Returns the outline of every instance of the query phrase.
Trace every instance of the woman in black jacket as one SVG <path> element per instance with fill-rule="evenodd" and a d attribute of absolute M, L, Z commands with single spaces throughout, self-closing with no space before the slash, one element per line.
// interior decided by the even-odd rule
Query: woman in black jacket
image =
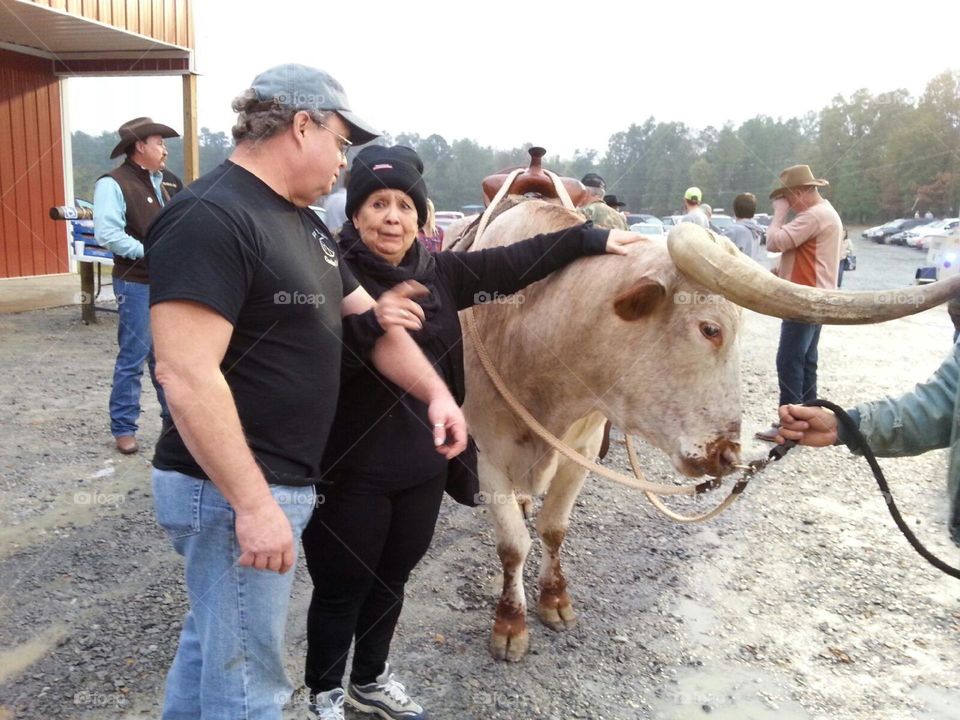
<path fill-rule="evenodd" d="M 359 710 L 384 717 L 416 720 L 427 716 L 391 675 L 386 656 L 402 606 L 405 581 L 430 544 L 448 474 L 448 461 L 434 449 L 434 435 L 424 405 L 346 352 L 337 411 L 325 452 L 323 498 L 303 536 L 305 555 L 314 586 L 308 617 L 308 646 L 305 681 L 311 692 L 310 712 L 323 720 L 343 718 L 342 678 L 351 641 L 356 638 L 353 665 L 345 701 Z M 643 236 L 597 228 L 589 223 L 503 247 L 471 253 L 429 252 L 414 238 L 428 215 L 422 161 L 411 148 L 367 147 L 355 158 L 347 191 L 347 221 L 340 231 L 341 254 L 358 280 L 374 298 L 405 281 L 418 281 L 430 292 L 417 299 L 424 319 L 408 318 L 414 339 L 462 405 L 465 393 L 462 342 L 458 311 L 489 298 L 508 295 L 583 256 L 608 253 L 625 254 L 625 247 Z M 372 314 L 344 325 L 348 348 L 371 344 L 382 330 Z M 475 473 L 475 457 L 457 458 Z"/>

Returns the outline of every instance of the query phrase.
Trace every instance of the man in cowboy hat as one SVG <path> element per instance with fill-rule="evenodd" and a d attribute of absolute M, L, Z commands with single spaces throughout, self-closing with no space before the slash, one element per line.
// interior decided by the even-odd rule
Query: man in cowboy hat
<path fill-rule="evenodd" d="M 583 176 L 581 183 L 585 186 L 586 192 L 585 196 L 586 200 L 585 204 L 580 207 L 580 211 L 587 219 L 592 221 L 596 226 L 605 228 L 627 230 L 625 218 L 615 209 L 610 207 L 605 201 L 605 181 L 599 174 L 591 172 Z"/>
<path fill-rule="evenodd" d="M 110 155 L 111 159 L 124 155 L 124 163 L 97 180 L 94 191 L 94 213 L 95 236 L 98 244 L 109 249 L 114 254 L 113 287 L 119 310 L 118 337 L 119 350 L 115 364 L 109 408 L 112 433 L 119 453 L 130 454 L 139 451 L 136 435 L 140 413 L 140 396 L 143 365 L 147 362 L 160 405 L 162 418 L 168 415 L 162 389 L 156 379 L 150 327 L 149 300 L 149 279 L 144 259 L 143 240 L 149 225 L 172 196 L 182 188 L 181 180 L 164 168 L 167 155 L 164 138 L 180 137 L 176 131 L 147 117 L 139 117 L 124 123 L 118 130 L 120 139 Z"/>
<path fill-rule="evenodd" d="M 683 200 L 685 213 L 679 222 L 691 222 L 699 225 L 705 228 L 709 228 L 709 219 L 701 207 L 702 197 L 702 192 L 700 188 L 694 186 L 686 189 Z"/>
<path fill-rule="evenodd" d="M 798 284 L 827 289 L 836 289 L 843 231 L 840 217 L 829 201 L 820 196 L 818 188 L 828 185 L 827 180 L 815 178 L 808 165 L 794 165 L 780 173 L 780 185 L 770 193 L 775 214 L 767 231 L 767 251 L 782 252 L 777 272 L 781 278 Z M 780 406 L 804 403 L 817 398 L 817 373 L 818 347 L 821 325 L 783 320 L 777 357 Z M 762 440 L 775 441 L 779 427 L 775 422 L 771 427 L 755 435 Z M 790 209 L 797 214 L 789 223 L 784 222 Z"/>

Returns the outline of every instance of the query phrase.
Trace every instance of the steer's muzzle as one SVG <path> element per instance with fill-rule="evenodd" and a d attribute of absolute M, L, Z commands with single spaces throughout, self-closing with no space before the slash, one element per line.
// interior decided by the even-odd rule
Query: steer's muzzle
<path fill-rule="evenodd" d="M 686 455 L 682 457 L 682 471 L 692 477 L 698 477 L 703 475 L 720 476 L 728 473 L 740 462 L 740 443 L 726 438 L 720 438 L 707 445 L 703 455 Z"/>

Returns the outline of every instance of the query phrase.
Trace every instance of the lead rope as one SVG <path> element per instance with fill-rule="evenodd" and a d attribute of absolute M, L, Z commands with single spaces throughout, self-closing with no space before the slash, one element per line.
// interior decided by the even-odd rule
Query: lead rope
<path fill-rule="evenodd" d="M 736 500 L 747 486 L 752 475 L 760 470 L 747 466 L 750 470 L 745 470 L 743 475 L 732 488 L 730 492 L 719 505 L 704 513 L 697 515 L 683 515 L 669 508 L 656 494 L 647 490 L 643 491 L 649 502 L 665 516 L 676 522 L 688 524 L 702 522 L 709 520 L 721 513 Z M 643 477 L 631 436 L 626 435 L 626 444 L 628 455 L 633 472 L 639 478 Z"/>
<path fill-rule="evenodd" d="M 823 407 L 833 412 L 849 433 L 855 440 L 872 470 L 890 513 L 895 523 L 915 551 L 935 567 L 952 577 L 960 579 L 960 569 L 952 567 L 932 554 L 917 538 L 904 520 L 897 507 L 887 482 L 883 474 L 875 455 L 855 422 L 843 409 L 831 402 L 822 399 L 818 399 L 805 404 L 811 406 Z"/>

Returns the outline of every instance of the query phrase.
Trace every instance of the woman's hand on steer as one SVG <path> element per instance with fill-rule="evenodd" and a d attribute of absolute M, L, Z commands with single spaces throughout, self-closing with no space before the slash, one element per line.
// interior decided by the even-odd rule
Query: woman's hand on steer
<path fill-rule="evenodd" d="M 418 330 L 422 328 L 424 319 L 424 313 L 422 307 L 412 298 L 421 297 L 429 294 L 429 290 L 419 282 L 410 280 L 399 284 L 382 294 L 377 301 L 374 311 L 378 322 L 385 331 L 393 327 L 401 327 L 408 330 Z"/>
<path fill-rule="evenodd" d="M 649 240 L 648 237 L 638 233 L 613 229 L 609 231 L 605 250 L 607 254 L 626 255 L 631 251 L 629 246 L 633 245 L 639 242 Z"/>

